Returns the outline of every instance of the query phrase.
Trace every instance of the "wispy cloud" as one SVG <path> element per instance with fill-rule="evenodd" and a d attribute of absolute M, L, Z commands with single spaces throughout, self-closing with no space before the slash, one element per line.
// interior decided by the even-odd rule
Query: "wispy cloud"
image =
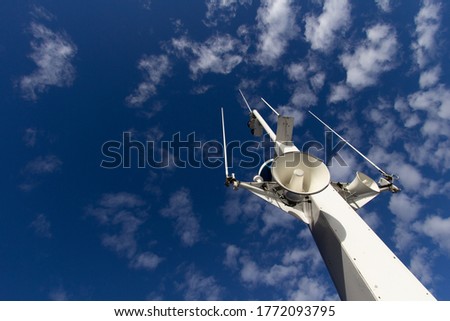
<path fill-rule="evenodd" d="M 140 3 L 142 7 L 146 10 L 151 10 L 152 0 L 139 0 Z"/>
<path fill-rule="evenodd" d="M 141 226 L 146 222 L 148 215 L 146 208 L 146 202 L 142 200 L 139 196 L 125 192 L 111 193 L 105 194 L 97 201 L 95 205 L 88 205 L 85 211 L 87 215 L 95 217 L 106 230 L 106 232 L 102 234 L 101 239 L 102 244 L 107 248 L 111 249 L 119 255 L 128 258 L 130 268 L 153 270 L 163 261 L 163 258 L 149 251 L 143 251 L 139 248 L 138 239 L 138 232 Z"/>
<path fill-rule="evenodd" d="M 59 287 L 54 289 L 50 291 L 49 295 L 49 299 L 53 301 L 65 301 L 69 300 L 69 296 L 66 290 L 61 286 Z"/>
<path fill-rule="evenodd" d="M 321 280 L 313 277 L 303 276 L 297 281 L 297 285 L 295 289 L 291 291 L 289 295 L 288 300 L 302 301 L 309 300 L 313 301 L 326 300 L 337 300 L 337 297 L 330 294 L 329 292 L 330 290 L 328 285 Z"/>
<path fill-rule="evenodd" d="M 446 253 L 450 255 L 450 217 L 442 217 L 438 215 L 433 215 L 428 217 L 422 222 L 417 222 L 414 226 L 415 230 L 429 237 L 443 249 Z"/>
<path fill-rule="evenodd" d="M 420 126 L 420 132 L 422 139 L 419 141 L 405 141 L 404 145 L 412 160 L 421 166 L 428 165 L 441 172 L 447 172 L 450 168 L 450 128 L 449 124 L 450 120 L 450 89 L 445 85 L 436 83 L 440 70 L 440 66 L 421 72 L 420 83 L 422 89 L 409 95 L 405 98 L 399 97 L 396 101 L 394 107 L 399 113 L 407 128 L 415 129 L 416 126 Z"/>
<path fill-rule="evenodd" d="M 450 90 L 443 85 L 439 85 L 435 87 L 428 90 L 419 91 L 408 96 L 408 101 L 410 106 L 414 109 L 419 110 L 426 110 L 431 118 L 436 117 L 436 116 L 443 119 L 450 120 Z M 432 134 L 433 130 L 427 133 Z"/>
<path fill-rule="evenodd" d="M 289 0 L 262 0 L 257 16 L 259 35 L 259 41 L 257 47 L 256 61 L 260 64 L 266 66 L 274 66 L 285 52 L 288 46 L 289 41 L 295 38 L 298 34 L 300 30 L 296 22 L 296 15 L 298 10 L 293 1 Z"/>
<path fill-rule="evenodd" d="M 47 174 L 53 173 L 59 170 L 63 164 L 61 160 L 57 156 L 53 155 L 49 155 L 45 156 L 40 156 L 29 162 L 25 167 L 25 172 L 36 175 Z"/>
<path fill-rule="evenodd" d="M 139 253 L 131 262 L 131 265 L 133 268 L 140 269 L 152 270 L 156 268 L 163 260 L 162 258 L 150 252 Z"/>
<path fill-rule="evenodd" d="M 323 7 L 323 11 L 319 16 L 307 15 L 305 19 L 305 37 L 311 44 L 311 49 L 327 52 L 333 48 L 339 33 L 343 33 L 349 26 L 350 22 L 350 14 L 351 8 L 350 3 L 346 0 L 325 0 Z"/>
<path fill-rule="evenodd" d="M 375 1 L 377 5 L 382 11 L 386 12 L 390 12 L 392 10 L 390 0 L 375 0 Z"/>
<path fill-rule="evenodd" d="M 414 251 L 411 257 L 410 264 L 410 270 L 423 284 L 427 285 L 431 285 L 436 278 L 433 272 L 433 266 L 434 257 L 430 253 L 430 252 L 425 246 Z"/>
<path fill-rule="evenodd" d="M 234 245 L 227 245 L 226 248 L 224 262 L 223 260 L 224 265 L 230 268 L 235 269 L 238 267 L 238 260 L 240 253 L 240 248 Z"/>
<path fill-rule="evenodd" d="M 179 285 L 179 291 L 183 292 L 183 296 L 185 300 L 193 301 L 196 300 L 203 300 L 212 301 L 221 300 L 222 296 L 223 289 L 218 283 L 216 279 L 212 276 L 206 276 L 194 267 L 190 266 L 185 274 L 183 283 Z"/>
<path fill-rule="evenodd" d="M 32 11 L 30 12 L 31 16 L 38 20 L 42 19 L 44 20 L 51 21 L 55 19 L 55 16 L 49 11 L 45 8 L 41 6 L 35 5 L 32 6 Z"/>
<path fill-rule="evenodd" d="M 239 5 L 251 5 L 252 0 L 206 0 L 207 11 L 206 14 L 206 18 L 204 22 L 208 27 L 217 26 L 219 22 L 227 22 L 235 17 L 238 9 Z"/>
<path fill-rule="evenodd" d="M 290 80 L 293 81 L 293 93 L 290 99 L 290 105 L 296 107 L 293 109 L 306 108 L 316 105 L 318 101 L 317 95 L 324 86 L 326 75 L 321 69 L 321 67 L 315 56 L 310 53 L 307 57 L 300 62 L 292 63 L 284 68 Z M 295 119 L 296 123 L 302 123 L 303 115 L 297 119 Z"/>
<path fill-rule="evenodd" d="M 416 219 L 420 210 L 422 206 L 418 200 L 404 193 L 400 193 L 402 194 L 392 196 L 390 200 L 389 207 L 392 213 L 396 215 L 400 220 L 405 222 L 410 223 Z"/>
<path fill-rule="evenodd" d="M 19 85 L 25 99 L 34 100 L 38 100 L 38 94 L 44 92 L 51 86 L 62 87 L 66 87 L 71 86 L 75 78 L 75 69 L 72 63 L 77 51 L 76 45 L 71 41 L 69 36 L 64 32 L 54 32 L 42 24 L 36 22 L 32 22 L 29 29 L 33 39 L 30 44 L 33 51 L 29 56 L 37 66 L 37 69 L 30 74 L 20 78 Z"/>
<path fill-rule="evenodd" d="M 192 246 L 200 240 L 200 225 L 197 216 L 193 211 L 192 199 L 191 199 L 189 191 L 186 189 L 182 189 L 172 194 L 167 207 L 163 208 L 160 212 L 162 216 L 170 218 L 175 220 L 175 231 L 184 246 Z"/>
<path fill-rule="evenodd" d="M 416 40 L 412 45 L 416 62 L 422 70 L 436 54 L 437 47 L 436 38 L 440 25 L 441 17 L 441 6 L 440 2 L 433 0 L 423 0 L 421 9 L 415 18 L 416 30 L 415 29 Z"/>
<path fill-rule="evenodd" d="M 163 80 L 166 77 L 171 73 L 171 64 L 167 55 L 163 55 L 157 56 L 153 55 L 151 56 L 143 56 L 138 63 L 138 68 L 142 73 L 144 79 L 133 92 L 126 99 L 127 104 L 131 107 L 140 107 L 157 93 L 157 87 Z"/>
<path fill-rule="evenodd" d="M 258 257 L 252 255 L 252 251 L 241 249 L 233 244 L 226 247 L 226 254 L 224 262 L 226 266 L 238 271 L 240 279 L 248 286 L 255 287 L 262 285 L 276 290 L 277 295 L 276 299 L 291 300 L 323 300 L 336 299 L 331 293 L 330 288 L 321 278 L 318 271 L 321 271 L 321 258 L 316 248 L 310 244 L 311 236 L 307 239 L 302 239 L 305 245 L 301 247 L 291 247 L 283 252 L 271 253 L 266 251 L 265 255 L 274 255 L 282 259 L 278 262 L 276 261 L 269 264 L 260 261 Z"/>
<path fill-rule="evenodd" d="M 47 218 L 44 214 L 40 214 L 31 222 L 30 226 L 34 231 L 37 236 L 45 238 L 51 238 L 52 236 L 51 228 L 51 224 Z"/>
<path fill-rule="evenodd" d="M 176 52 L 185 58 L 189 63 L 189 67 L 193 78 L 196 78 L 201 75 L 208 72 L 223 74 L 228 74 L 238 65 L 243 61 L 243 55 L 246 53 L 247 47 L 238 40 L 232 37 L 228 34 L 214 35 L 202 43 L 195 42 L 184 36 L 176 39 L 172 39 L 172 45 Z"/>
<path fill-rule="evenodd" d="M 36 144 L 37 139 L 37 135 L 38 131 L 34 128 L 27 128 L 23 136 L 23 141 L 24 141 L 26 146 L 29 147 L 34 147 Z"/>
<path fill-rule="evenodd" d="M 394 68 L 396 64 L 395 58 L 399 46 L 395 30 L 391 26 L 384 24 L 377 24 L 366 30 L 366 39 L 359 44 L 353 52 L 347 52 L 340 56 L 340 60 L 347 73 L 346 84 L 354 89 L 359 90 L 376 84 L 381 74 Z"/>
<path fill-rule="evenodd" d="M 228 224 L 232 224 L 239 221 L 247 223 L 247 233 L 253 233 L 257 231 L 262 235 L 266 235 L 270 232 L 277 229 L 292 229 L 293 227 L 292 223 L 295 219 L 291 216 L 275 208 L 271 205 L 259 198 L 255 197 L 251 194 L 239 193 L 229 193 L 223 208 L 223 214 L 225 219 Z"/>
<path fill-rule="evenodd" d="M 421 89 L 424 89 L 428 88 L 433 87 L 439 82 L 440 75 L 441 73 L 441 69 L 440 65 L 438 65 L 434 67 L 424 71 L 420 74 L 419 84 Z"/>
<path fill-rule="evenodd" d="M 341 82 L 341 83 L 331 85 L 331 91 L 328 97 L 328 103 L 337 103 L 341 101 L 345 101 L 349 99 L 352 95 L 352 89 L 345 84 L 345 83 Z"/>

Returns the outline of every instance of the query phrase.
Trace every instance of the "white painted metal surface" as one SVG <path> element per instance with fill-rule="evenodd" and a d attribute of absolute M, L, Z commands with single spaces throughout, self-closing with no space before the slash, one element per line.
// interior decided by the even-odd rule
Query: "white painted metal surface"
<path fill-rule="evenodd" d="M 278 157 L 263 164 L 253 183 L 240 182 L 227 174 L 226 185 L 231 185 L 236 189 L 240 187 L 248 190 L 257 196 L 308 224 L 314 238 L 335 285 L 341 300 L 437 300 L 432 295 L 353 209 L 360 207 L 384 191 L 398 192 L 400 190 L 392 182 L 395 175 L 389 175 L 371 161 L 336 133 L 342 139 L 365 159 L 379 170 L 384 176 L 377 185 L 372 179 L 359 172 L 352 183 L 330 183 L 330 175 L 328 169 L 321 161 L 314 157 L 314 167 L 308 159 L 308 155 L 302 153 L 290 142 L 277 141 L 277 136 L 259 113 L 254 109 L 250 114 L 266 131 L 275 143 Z M 268 169 L 270 164 L 271 174 L 263 179 L 263 168 Z M 294 162 L 286 161 L 293 155 Z M 310 113 L 327 127 L 318 117 Z M 249 109 L 248 103 L 242 95 Z"/>
<path fill-rule="evenodd" d="M 397 257 L 330 184 L 324 191 L 310 196 L 312 203 L 311 214 L 312 220 L 310 228 L 319 249 L 328 268 L 340 296 L 344 300 L 436 300 L 433 296 Z"/>

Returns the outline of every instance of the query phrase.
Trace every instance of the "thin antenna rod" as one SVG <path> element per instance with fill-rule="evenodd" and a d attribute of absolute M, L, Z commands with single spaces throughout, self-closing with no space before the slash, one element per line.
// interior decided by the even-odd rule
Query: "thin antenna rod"
<path fill-rule="evenodd" d="M 225 131 L 224 116 L 223 108 L 221 108 L 222 126 L 223 144 L 223 150 L 225 166 L 225 174 L 228 179 L 229 176 L 228 168 L 227 153 L 227 148 Z"/>
<path fill-rule="evenodd" d="M 378 166 L 367 157 L 363 154 L 356 148 L 340 135 L 329 126 L 313 113 L 310 110 L 309 113 L 313 116 L 326 127 L 330 130 L 335 134 L 350 147 L 368 162 L 374 167 L 381 173 L 385 176 L 387 177 L 391 177 L 393 176 L 388 174 Z"/>
<path fill-rule="evenodd" d="M 244 101 L 246 105 L 249 110 L 250 113 L 252 113 L 252 111 L 244 95 L 240 89 L 239 90 L 239 91 L 244 100 Z"/>
<path fill-rule="evenodd" d="M 261 97 L 261 100 L 275 113 L 278 117 L 279 115 L 279 113 L 265 100 L 263 100 L 265 99 Z"/>

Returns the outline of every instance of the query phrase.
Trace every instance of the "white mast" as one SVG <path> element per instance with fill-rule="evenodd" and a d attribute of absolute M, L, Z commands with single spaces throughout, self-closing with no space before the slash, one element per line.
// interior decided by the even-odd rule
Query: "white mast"
<path fill-rule="evenodd" d="M 355 211 L 385 190 L 399 191 L 388 178 L 394 178 L 381 169 L 334 131 L 332 131 L 342 139 L 380 171 L 385 177 L 379 183 L 390 185 L 380 185 L 364 174 L 358 172 L 353 182 L 346 184 L 331 182 L 330 173 L 324 163 L 317 158 L 299 151 L 291 141 L 280 141 L 276 136 L 292 137 L 292 118 L 278 115 L 278 127 L 285 126 L 281 130 L 277 127 L 277 136 L 257 111 L 252 110 L 249 125 L 254 133 L 261 125 L 275 143 L 277 156 L 272 160 L 264 163 L 253 182 L 243 182 L 227 177 L 228 186 L 232 181 L 234 188 L 242 187 L 246 189 L 289 214 L 307 223 L 327 267 L 341 300 L 437 300 L 385 244 Z M 262 177 L 264 172 L 270 172 L 270 176 Z M 241 93 L 250 111 L 251 109 L 241 91 Z M 331 128 L 313 114 L 326 127 Z M 264 102 L 274 110 L 268 103 Z"/>

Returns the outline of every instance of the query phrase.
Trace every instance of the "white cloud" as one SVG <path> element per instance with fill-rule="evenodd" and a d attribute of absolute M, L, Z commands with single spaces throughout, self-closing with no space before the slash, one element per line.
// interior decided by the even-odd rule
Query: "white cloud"
<path fill-rule="evenodd" d="M 148 217 L 146 210 L 146 203 L 137 195 L 123 192 L 104 194 L 96 203 L 96 205 L 89 205 L 85 210 L 87 215 L 95 217 L 106 230 L 101 236 L 102 245 L 114 251 L 119 255 L 128 259 L 130 268 L 139 269 L 154 270 L 164 259 L 148 251 L 141 251 L 138 244 L 138 238 L 139 230 L 146 221 Z"/>
<path fill-rule="evenodd" d="M 23 137 L 24 142 L 27 147 L 34 147 L 36 144 L 37 139 L 37 135 L 38 131 L 34 128 L 27 128 Z"/>
<path fill-rule="evenodd" d="M 366 30 L 366 39 L 356 47 L 352 53 L 347 52 L 340 56 L 340 60 L 347 72 L 347 76 L 346 81 L 347 85 L 357 90 L 360 90 L 366 87 L 375 85 L 378 79 L 381 74 L 394 68 L 395 64 L 395 59 L 398 47 L 397 37 L 394 28 L 386 24 L 377 24 Z"/>
<path fill-rule="evenodd" d="M 399 193 L 401 194 L 396 194 L 392 195 L 389 204 L 389 208 L 391 212 L 397 216 L 399 220 L 410 223 L 416 219 L 420 210 L 422 207 L 419 201 L 412 197 L 411 197 L 404 193 Z"/>
<path fill-rule="evenodd" d="M 164 208 L 160 211 L 161 215 L 175 220 L 175 230 L 184 246 L 192 246 L 200 240 L 200 225 L 197 217 L 192 208 L 192 202 L 189 191 L 186 189 L 182 189 L 172 194 L 169 199 L 168 206 Z"/>
<path fill-rule="evenodd" d="M 53 301 L 65 301 L 69 300 L 69 296 L 66 290 L 61 286 L 59 287 L 54 289 L 50 291 L 49 295 L 49 299 Z"/>
<path fill-rule="evenodd" d="M 260 286 L 269 287 L 273 290 L 273 299 L 282 300 L 295 300 L 296 296 L 309 300 L 338 299 L 332 295 L 333 290 L 324 284 L 320 276 L 324 271 L 323 261 L 317 248 L 313 243 L 313 238 L 305 226 L 300 234 L 300 239 L 289 240 L 289 235 L 283 234 L 283 238 L 275 241 L 280 243 L 271 243 L 271 246 L 263 246 L 264 250 L 262 254 L 260 244 L 247 244 L 247 248 L 238 247 L 233 245 L 227 246 L 225 250 L 225 258 L 224 263 L 233 269 L 239 271 L 240 280 L 247 286 L 256 289 Z M 299 246 L 282 246 L 287 240 L 289 244 L 302 244 Z M 314 283 L 306 282 L 308 280 Z M 272 238 L 269 242 L 273 242 Z"/>
<path fill-rule="evenodd" d="M 375 1 L 377 5 L 382 11 L 386 12 L 390 12 L 391 10 L 391 5 L 390 0 L 375 0 Z"/>
<path fill-rule="evenodd" d="M 225 258 L 223 263 L 228 267 L 234 269 L 238 267 L 238 258 L 240 254 L 241 251 L 240 248 L 234 245 L 228 245 L 226 248 L 226 253 Z"/>
<path fill-rule="evenodd" d="M 120 231 L 111 233 L 104 234 L 102 237 L 102 243 L 105 247 L 109 248 L 119 254 L 131 259 L 133 258 L 137 251 L 137 247 L 136 234 L 139 227 L 143 224 L 143 220 L 137 217 L 132 213 L 128 211 L 124 210 L 117 213 L 114 213 L 114 217 L 112 217 L 110 224 L 120 227 Z"/>
<path fill-rule="evenodd" d="M 406 128 L 410 128 L 414 127 L 419 124 L 421 120 L 417 114 L 410 108 L 407 102 L 404 98 L 400 97 L 397 97 L 394 104 L 394 109 L 399 112 L 403 122 L 403 124 Z"/>
<path fill-rule="evenodd" d="M 296 125 L 302 123 L 304 118 L 303 113 L 300 108 L 305 108 L 317 105 L 318 99 L 317 94 L 322 89 L 325 82 L 326 74 L 321 69 L 321 67 L 314 55 L 310 53 L 307 58 L 302 60 L 302 62 L 292 63 L 285 67 L 285 71 L 289 79 L 295 83 L 291 85 L 293 93 L 290 98 L 290 105 L 294 106 L 285 106 L 286 111 L 290 113 L 296 113 L 299 119 L 295 119 Z"/>
<path fill-rule="evenodd" d="M 422 70 L 436 54 L 437 47 L 436 42 L 436 35 L 440 27 L 441 13 L 440 15 L 441 5 L 439 2 L 432 0 L 423 0 L 421 9 L 415 18 L 416 29 L 415 32 L 417 39 L 412 45 L 414 52 L 416 62 Z"/>
<path fill-rule="evenodd" d="M 305 118 L 305 113 L 302 109 L 298 107 L 294 107 L 283 105 L 284 106 L 279 106 L 275 109 L 281 114 L 279 115 L 294 117 L 294 126 L 298 126 L 302 125 Z"/>
<path fill-rule="evenodd" d="M 371 137 L 372 141 L 376 139 L 375 144 L 380 145 L 385 148 L 387 148 L 392 145 L 392 143 L 401 138 L 401 128 L 396 122 L 396 118 L 391 114 L 390 110 L 386 110 L 385 108 L 379 106 L 371 109 L 368 113 L 368 117 L 374 124 L 377 130 L 373 133 Z M 391 135 L 386 135 L 386 133 L 394 133 Z M 384 103 L 380 102 L 380 106 Z"/>
<path fill-rule="evenodd" d="M 429 217 L 422 222 L 417 222 L 414 226 L 415 229 L 423 234 L 428 236 L 450 255 L 450 217 L 445 218 L 437 215 Z"/>
<path fill-rule="evenodd" d="M 444 184 L 442 181 L 433 180 L 424 176 L 418 168 L 408 163 L 405 159 L 405 155 L 397 152 L 389 153 L 384 149 L 378 146 L 373 146 L 369 152 L 368 157 L 377 164 L 384 167 L 388 172 L 397 174 L 400 178 L 400 186 L 404 187 L 405 191 L 420 192 L 420 195 L 427 197 L 427 196 L 441 194 L 445 193 Z M 428 146 L 427 140 L 424 145 L 419 145 L 415 142 L 411 143 L 405 143 L 405 148 L 408 153 L 410 158 L 418 163 L 430 161 L 430 164 L 436 165 L 440 162 L 435 160 L 446 156 L 439 154 L 443 148 L 439 146 Z M 422 157 L 426 157 L 427 159 L 423 161 Z M 433 154 L 436 157 L 428 157 Z"/>
<path fill-rule="evenodd" d="M 324 72 L 319 72 L 310 78 L 310 83 L 312 87 L 312 89 L 316 92 L 320 91 L 323 87 L 325 83 L 326 75 Z"/>
<path fill-rule="evenodd" d="M 197 85 L 199 86 L 195 86 L 191 91 L 192 94 L 197 95 L 201 95 L 205 93 L 209 90 L 215 86 L 212 85 Z"/>
<path fill-rule="evenodd" d="M 422 208 L 421 203 L 415 198 L 409 196 L 403 192 L 400 194 L 393 194 L 390 199 L 389 206 L 390 211 L 396 216 L 395 225 L 394 235 L 394 239 L 396 246 L 399 250 L 403 251 L 409 248 L 413 245 L 416 240 L 416 236 L 411 228 L 411 225 L 414 220 L 417 219 L 419 212 Z"/>
<path fill-rule="evenodd" d="M 255 284 L 260 281 L 259 280 L 260 276 L 259 275 L 260 273 L 259 268 L 256 264 L 256 263 L 248 259 L 244 259 L 243 261 L 242 259 L 242 268 L 240 272 L 241 279 L 245 282 Z"/>
<path fill-rule="evenodd" d="M 290 80 L 297 81 L 305 81 L 308 75 L 309 70 L 307 65 L 303 63 L 293 63 L 286 67 L 286 71 Z"/>
<path fill-rule="evenodd" d="M 152 0 L 139 0 L 139 1 L 144 9 L 147 10 L 151 10 L 151 8 Z"/>
<path fill-rule="evenodd" d="M 143 206 L 145 203 L 139 196 L 125 192 L 119 192 L 117 193 L 110 193 L 104 194 L 100 200 L 99 199 L 99 204 L 104 207 L 111 208 L 133 208 Z"/>
<path fill-rule="evenodd" d="M 31 227 L 34 231 L 37 236 L 45 238 L 50 238 L 52 237 L 51 228 L 51 224 L 47 218 L 44 214 L 39 214 L 32 222 L 30 225 Z"/>
<path fill-rule="evenodd" d="M 239 220 L 256 220 L 259 213 L 263 212 L 265 206 L 265 202 L 261 200 L 257 197 L 253 197 L 252 195 L 243 194 L 246 192 L 241 190 L 242 191 L 232 191 L 227 193 L 227 198 L 224 205 L 223 210 L 223 214 L 225 219 L 228 224 L 232 224 L 237 222 Z"/>
<path fill-rule="evenodd" d="M 438 65 L 434 67 L 424 71 L 420 74 L 419 84 L 421 89 L 429 88 L 434 86 L 438 83 L 441 71 L 441 69 L 440 65 Z"/>
<path fill-rule="evenodd" d="M 132 208 L 141 207 L 145 205 L 145 201 L 144 201 L 137 195 L 125 192 L 119 192 L 115 193 L 109 193 L 103 194 L 101 198 L 98 202 L 101 206 L 108 208 L 116 209 L 123 208 Z"/>
<path fill-rule="evenodd" d="M 290 279 L 296 276 L 299 272 L 298 268 L 292 265 L 288 266 L 275 264 L 270 267 L 266 269 L 262 269 L 253 261 L 250 258 L 246 257 L 241 259 L 242 267 L 240 275 L 243 281 L 252 284 L 256 284 L 261 283 L 267 285 L 273 286 L 278 285 L 285 281 Z"/>
<path fill-rule="evenodd" d="M 389 165 L 389 169 L 395 170 L 396 174 L 400 177 L 402 184 L 407 190 L 413 191 L 417 191 L 422 190 L 426 184 L 426 180 L 417 168 L 411 165 L 406 163 L 401 163 L 399 162 L 394 165 Z M 396 168 L 391 168 L 394 167 Z"/>
<path fill-rule="evenodd" d="M 75 69 L 72 63 L 77 51 L 77 47 L 72 42 L 67 34 L 63 32 L 54 32 L 43 25 L 38 23 L 32 22 L 30 27 L 30 31 L 33 37 L 30 45 L 33 50 L 29 56 L 37 66 L 37 69 L 30 74 L 22 77 L 19 82 L 19 85 L 25 98 L 31 100 L 38 100 L 38 94 L 46 91 L 49 86 L 66 87 L 71 86 L 75 78 Z"/>
<path fill-rule="evenodd" d="M 261 234 L 264 235 L 269 231 L 276 228 L 292 229 L 295 225 L 296 219 L 290 215 L 283 213 L 269 211 L 265 211 L 262 215 L 262 220 L 264 224 L 263 228 L 261 230 Z"/>
<path fill-rule="evenodd" d="M 441 118 L 446 120 L 450 120 L 450 90 L 443 85 L 439 85 L 435 87 L 427 90 L 419 91 L 408 96 L 408 100 L 409 104 L 413 109 L 418 110 L 424 110 L 428 112 L 431 116 L 437 116 Z M 428 133 L 433 133 L 433 131 L 428 131 Z M 440 134 L 437 131 L 436 134 Z M 443 130 L 444 128 L 439 129 Z"/>
<path fill-rule="evenodd" d="M 253 233 L 257 231 L 263 236 L 275 230 L 284 230 L 291 229 L 295 226 L 291 223 L 295 220 L 293 217 L 278 209 L 258 197 L 244 191 L 232 191 L 227 198 L 223 208 L 223 214 L 225 219 L 228 224 L 232 224 L 242 220 L 247 226 L 246 232 Z"/>
<path fill-rule="evenodd" d="M 172 39 L 172 45 L 174 49 L 188 60 L 191 73 L 194 78 L 195 78 L 202 74 L 210 72 L 222 74 L 229 74 L 236 66 L 240 64 L 247 49 L 240 41 L 232 37 L 229 34 L 212 36 L 203 43 L 199 43 L 192 41 L 186 37 L 182 37 L 177 39 Z"/>
<path fill-rule="evenodd" d="M 300 86 L 295 88 L 295 90 L 293 94 L 290 99 L 292 104 L 297 107 L 301 107 L 305 108 L 306 107 L 315 106 L 317 103 L 318 99 L 316 95 L 311 91 L 309 87 L 305 86 Z"/>
<path fill-rule="evenodd" d="M 417 249 L 411 256 L 410 265 L 411 272 L 424 284 L 427 285 L 431 285 L 434 278 L 432 263 L 433 261 L 429 252 L 425 247 Z"/>
<path fill-rule="evenodd" d="M 171 73 L 171 65 L 169 59 L 166 55 L 157 56 L 153 55 L 151 56 L 145 56 L 138 62 L 138 68 L 142 73 L 144 79 L 138 86 L 131 95 L 129 95 L 126 99 L 127 104 L 132 107 L 139 107 L 141 106 L 157 93 L 157 87 L 162 81 L 166 77 Z"/>
<path fill-rule="evenodd" d="M 206 4 L 207 8 L 205 24 L 208 26 L 216 26 L 221 21 L 227 22 L 235 17 L 238 9 L 239 5 L 252 5 L 252 0 L 206 0 Z"/>
<path fill-rule="evenodd" d="M 38 20 L 42 19 L 48 21 L 50 21 L 55 20 L 55 16 L 49 11 L 45 8 L 44 7 L 33 4 L 32 6 L 32 10 L 30 13 L 34 18 Z"/>
<path fill-rule="evenodd" d="M 343 149 L 339 151 L 339 156 L 345 161 L 342 165 L 334 156 L 331 161 L 331 162 L 327 165 L 331 175 L 333 181 L 346 182 L 351 182 L 354 178 L 357 166 L 357 161 L 353 151 Z M 331 158 L 331 155 L 326 156 Z"/>
<path fill-rule="evenodd" d="M 424 90 L 419 91 L 408 96 L 407 99 L 400 97 L 396 99 L 394 107 L 400 114 L 406 128 L 414 129 L 417 132 L 416 126 L 420 125 L 420 132 L 422 136 L 420 140 L 405 140 L 404 146 L 411 160 L 421 166 L 430 166 L 440 172 L 446 172 L 450 167 L 450 136 L 449 116 L 450 108 L 448 101 L 450 98 L 450 90 L 442 85 Z M 432 181 L 428 180 L 429 184 L 427 185 L 433 185 Z M 427 115 L 422 114 L 425 111 Z M 422 182 L 422 189 L 424 185 Z"/>
<path fill-rule="evenodd" d="M 308 241 L 302 240 L 303 241 L 311 244 L 307 248 L 293 247 L 292 249 L 286 250 L 283 256 L 282 261 L 283 265 L 293 265 L 299 267 L 303 264 L 307 264 L 309 269 L 318 269 L 322 263 L 322 259 L 319 252 L 316 247 L 312 245 L 312 242 L 310 234 L 309 235 Z M 303 230 L 309 233 L 308 228 Z"/>
<path fill-rule="evenodd" d="M 216 279 L 212 276 L 205 276 L 200 272 L 196 270 L 191 266 L 185 274 L 185 282 L 180 285 L 179 289 L 184 292 L 184 299 L 191 301 L 205 300 L 212 301 L 216 301 L 221 299 L 223 290 L 221 286 L 217 283 Z"/>
<path fill-rule="evenodd" d="M 308 15 L 305 19 L 305 37 L 311 44 L 312 49 L 327 52 L 334 46 L 336 38 L 339 32 L 342 32 L 347 29 L 350 23 L 350 14 L 351 8 L 350 3 L 346 0 L 325 0 L 322 13 L 318 16 Z"/>
<path fill-rule="evenodd" d="M 283 55 L 287 48 L 289 41 L 295 38 L 300 30 L 296 23 L 296 17 L 297 9 L 292 0 L 262 0 L 257 16 L 259 35 L 259 41 L 257 48 L 256 61 L 260 64 L 266 66 L 274 66 L 277 62 L 279 58 Z"/>
<path fill-rule="evenodd" d="M 136 256 L 132 261 L 130 265 L 134 268 L 139 269 L 154 270 L 163 260 L 162 258 L 150 252 L 145 252 Z"/>
<path fill-rule="evenodd" d="M 372 229 L 372 230 L 376 230 L 379 226 L 380 227 L 382 222 L 379 216 L 376 212 L 368 212 L 363 209 L 365 208 L 363 208 L 358 211 L 358 212 L 363 219 Z"/>
<path fill-rule="evenodd" d="M 289 295 L 288 300 L 299 301 L 311 301 L 334 300 L 338 300 L 338 298 L 329 295 L 329 286 L 325 283 L 316 278 L 312 278 L 307 276 L 303 276 L 297 283 L 296 289 L 292 290 Z"/>
<path fill-rule="evenodd" d="M 50 155 L 46 156 L 40 156 L 35 159 L 34 160 L 29 162 L 25 167 L 26 171 L 32 174 L 47 174 L 52 173 L 57 171 L 61 168 L 62 164 L 62 162 L 57 156 L 53 155 Z"/>
<path fill-rule="evenodd" d="M 338 83 L 340 84 L 335 84 L 331 85 L 331 92 L 328 97 L 328 103 L 337 103 L 341 101 L 345 101 L 349 99 L 351 96 L 352 92 L 350 87 L 343 83 Z"/>

